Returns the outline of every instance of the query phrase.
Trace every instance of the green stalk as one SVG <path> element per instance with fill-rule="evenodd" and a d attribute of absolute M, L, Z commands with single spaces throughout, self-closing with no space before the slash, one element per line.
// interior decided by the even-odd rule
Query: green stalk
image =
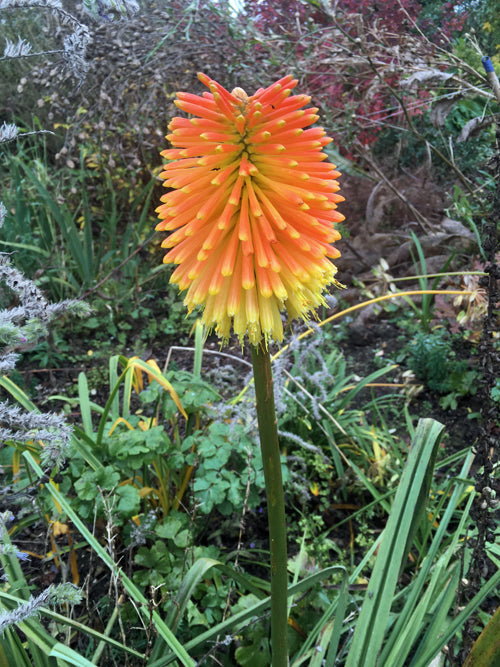
<path fill-rule="evenodd" d="M 261 344 L 257 346 L 251 346 L 257 408 L 258 423 L 266 490 L 271 560 L 271 639 L 272 667 L 288 667 L 287 643 L 287 628 L 288 624 L 287 603 L 287 550 L 285 509 L 280 455 L 273 389 L 273 383 L 269 351 Z"/>

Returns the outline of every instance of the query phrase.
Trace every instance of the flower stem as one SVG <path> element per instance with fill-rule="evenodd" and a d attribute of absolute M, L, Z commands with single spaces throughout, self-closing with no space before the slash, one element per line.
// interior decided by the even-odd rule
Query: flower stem
<path fill-rule="evenodd" d="M 288 667 L 287 645 L 287 551 L 285 509 L 281 465 L 281 461 L 274 401 L 272 372 L 269 351 L 261 344 L 251 346 L 256 396 L 258 423 L 266 490 L 271 560 L 271 637 L 272 667 Z"/>

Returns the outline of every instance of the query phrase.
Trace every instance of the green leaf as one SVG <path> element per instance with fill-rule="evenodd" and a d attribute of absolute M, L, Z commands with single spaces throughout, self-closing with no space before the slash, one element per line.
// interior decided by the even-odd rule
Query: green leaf
<path fill-rule="evenodd" d="M 49 654 L 52 657 L 63 660 L 67 663 L 79 667 L 95 667 L 95 665 L 84 657 L 80 655 L 70 648 L 59 642 L 57 642 L 53 647 Z"/>
<path fill-rule="evenodd" d="M 164 521 L 155 528 L 155 532 L 159 537 L 164 539 L 173 540 L 177 534 L 186 524 L 185 515 L 178 516 L 173 512 L 164 519 Z"/>
<path fill-rule="evenodd" d="M 81 478 L 76 481 L 75 488 L 79 497 L 83 500 L 90 500 L 95 499 L 98 487 L 104 490 L 112 490 L 119 484 L 120 476 L 118 472 L 111 466 L 107 466 L 96 471 L 88 471 L 83 474 Z"/>
<path fill-rule="evenodd" d="M 32 662 L 15 629 L 9 627 L 5 629 L 0 638 L 0 665 L 14 665 L 17 667 L 32 667 Z"/>
<path fill-rule="evenodd" d="M 197 626 L 202 626 L 206 628 L 211 627 L 207 619 L 205 614 L 201 613 L 196 605 L 189 599 L 187 606 L 186 612 L 187 622 L 189 627 Z"/>
<path fill-rule="evenodd" d="M 117 487 L 115 492 L 119 499 L 117 510 L 120 513 L 128 517 L 138 514 L 140 507 L 140 497 L 138 489 L 136 487 L 129 485 Z"/>
<path fill-rule="evenodd" d="M 193 486 L 193 490 L 200 505 L 200 509 L 204 514 L 208 514 L 214 507 L 222 504 L 225 500 L 227 495 L 227 491 L 231 486 L 230 482 L 222 479 L 216 480 L 204 479 L 198 476 L 195 479 Z"/>
<path fill-rule="evenodd" d="M 473 457 L 472 452 L 467 451 L 459 478 L 450 482 L 442 497 L 449 498 L 447 506 L 439 522 L 439 526 L 430 545 L 416 577 L 406 589 L 405 603 L 392 627 L 380 657 L 381 664 L 390 664 L 398 661 L 403 662 L 408 655 L 413 654 L 413 664 L 418 662 L 419 655 L 428 651 L 435 654 L 442 647 L 441 638 L 447 623 L 447 615 L 453 602 L 455 588 L 451 585 L 451 599 L 447 593 L 456 574 L 457 565 L 456 554 L 459 543 L 465 533 L 469 516 L 469 511 L 474 498 L 474 493 L 470 492 L 458 526 L 453 529 L 451 542 L 449 538 L 449 524 L 455 520 L 458 506 L 463 503 L 464 493 L 469 486 L 467 476 Z M 443 542 L 447 543 L 447 548 L 438 558 Z M 415 643 L 425 630 L 425 634 L 416 648 Z M 445 461 L 441 464 L 446 467 Z"/>
<path fill-rule="evenodd" d="M 109 453 L 112 458 L 123 461 L 134 470 L 138 470 L 144 465 L 149 463 L 159 454 L 164 454 L 168 451 L 169 441 L 168 437 L 161 426 L 156 426 L 145 430 L 138 428 L 132 429 L 115 430 L 112 435 L 106 438 Z M 132 424 L 135 421 L 131 419 Z"/>
<path fill-rule="evenodd" d="M 216 637 L 229 631 L 233 631 L 251 618 L 260 617 L 270 606 L 270 596 L 257 602 L 242 610 L 204 632 L 197 635 L 197 637 L 187 642 L 185 646 L 186 650 L 194 651 L 207 642 L 211 642 Z M 337 566 L 332 566 L 307 577 L 298 583 L 289 587 L 288 592 L 289 597 L 302 593 L 311 588 L 321 581 L 327 579 L 340 570 L 344 569 Z M 163 667 L 171 663 L 175 660 L 175 656 L 171 653 L 166 653 L 163 651 L 161 657 L 152 660 L 148 667 Z M 226 566 L 221 565 L 216 566 L 227 574 L 232 576 L 243 583 L 246 578 L 240 575 Z"/>
<path fill-rule="evenodd" d="M 157 611 L 151 611 L 146 598 L 129 577 L 118 567 L 106 550 L 88 529 L 65 497 L 51 481 L 47 486 L 51 494 L 71 520 L 76 528 L 101 559 L 121 581 L 124 588 L 142 614 L 146 623 L 153 623 L 158 634 L 173 653 L 174 657 L 179 659 L 185 667 L 194 667 L 195 663 L 186 650 L 165 623 Z M 28 451 L 23 454 L 31 469 L 41 478 L 43 474 L 42 469 Z"/>
<path fill-rule="evenodd" d="M 271 657 L 270 653 L 269 642 L 267 638 L 261 637 L 256 642 L 248 646 L 239 647 L 236 649 L 235 656 L 239 665 L 253 667 L 268 667 L 271 663 Z"/>
<path fill-rule="evenodd" d="M 47 607 L 40 608 L 40 614 L 54 622 L 61 625 L 67 625 L 77 632 L 83 632 L 87 635 L 104 642 L 112 646 L 116 649 L 125 651 L 137 658 L 142 658 L 143 654 L 131 648 L 124 646 L 117 641 L 101 633 L 90 627 L 68 617 L 58 613 Z M 24 601 L 22 598 L 17 598 L 11 594 L 0 591 L 0 599 L 7 604 L 8 608 L 13 608 L 18 604 Z M 5 662 L 1 651 L 4 646 L 2 642 L 2 638 L 0 635 L 0 665 L 15 665 L 15 667 L 23 665 L 19 656 L 16 660 L 12 660 Z M 13 635 L 10 643 L 19 641 L 17 635 Z M 27 667 L 32 667 L 32 662 L 27 658 Z M 7 636 L 9 629 L 8 627 L 3 636 Z M 18 643 L 22 646 L 21 642 Z"/>
<path fill-rule="evenodd" d="M 486 583 L 482 585 L 481 589 L 459 614 L 458 614 L 444 627 L 434 629 L 439 632 L 439 642 L 428 642 L 426 646 L 426 650 L 419 654 L 418 659 L 412 661 L 410 667 L 428 667 L 429 663 L 436 655 L 438 651 L 452 639 L 463 627 L 465 622 L 480 606 L 488 596 L 496 592 L 500 583 L 500 568 Z"/>
<path fill-rule="evenodd" d="M 80 412 L 85 433 L 92 438 L 94 434 L 92 420 L 90 405 L 90 398 L 87 378 L 85 373 L 81 372 L 78 377 L 78 389 L 80 405 Z"/>
<path fill-rule="evenodd" d="M 201 558 L 196 561 L 184 578 L 178 592 L 174 602 L 171 606 L 170 612 L 167 616 L 167 625 L 174 631 L 183 615 L 188 602 L 200 580 L 204 578 L 207 572 L 215 566 L 219 564 L 216 560 L 208 558 Z"/>
<path fill-rule="evenodd" d="M 374 667 L 387 630 L 391 606 L 401 567 L 407 554 L 408 539 L 414 527 L 416 517 L 421 513 L 421 504 L 426 500 L 422 495 L 422 490 L 428 486 L 436 451 L 439 444 L 443 426 L 432 419 L 420 419 L 406 467 L 403 473 L 386 526 L 366 595 L 356 627 L 345 667 Z"/>

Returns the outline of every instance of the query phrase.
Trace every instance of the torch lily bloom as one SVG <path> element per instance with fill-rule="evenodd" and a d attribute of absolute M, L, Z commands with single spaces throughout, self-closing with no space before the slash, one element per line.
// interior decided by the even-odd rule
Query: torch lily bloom
<path fill-rule="evenodd" d="M 184 303 L 190 311 L 199 306 L 203 308 L 202 322 L 226 341 L 232 328 L 242 343 L 246 334 L 251 344 L 283 339 L 282 310 L 286 308 L 289 318 L 308 318 L 319 305 L 325 304 L 323 293 L 328 285 L 335 284 L 336 266 L 330 261 L 341 254 L 331 244 L 341 237 L 333 225 L 345 218 L 335 209 L 343 197 L 337 194 L 339 173 L 322 150 L 331 140 L 322 128 L 309 128 L 318 119 L 316 107 L 303 109 L 311 100 L 307 95 L 290 95 L 297 82 L 289 75 L 249 97 L 240 87 L 230 92 L 204 74 L 198 74 L 199 79 L 210 89 L 201 96 L 179 92 L 175 104 L 191 118 L 176 117 L 170 122 L 167 138 L 174 147 L 160 153 L 169 160 L 160 176 L 171 191 L 162 196 L 157 212 L 161 221 L 155 229 L 172 232 L 161 245 L 168 250 L 163 262 L 178 264 L 170 279 L 182 291 L 187 290 Z"/>

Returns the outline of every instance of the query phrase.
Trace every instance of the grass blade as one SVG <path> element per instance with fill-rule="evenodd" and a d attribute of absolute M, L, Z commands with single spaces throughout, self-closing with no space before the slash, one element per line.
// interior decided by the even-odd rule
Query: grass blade
<path fill-rule="evenodd" d="M 116 564 L 106 550 L 88 529 L 66 498 L 52 481 L 46 486 L 53 497 L 58 503 L 90 546 L 110 569 L 114 575 L 119 577 L 127 593 L 135 602 L 148 623 L 153 621 L 156 629 L 173 653 L 173 659 L 177 658 L 183 662 L 184 667 L 194 667 L 194 661 L 163 620 L 156 610 L 150 613 L 148 601 L 132 581 Z M 24 456 L 29 465 L 39 478 L 43 476 L 43 471 L 29 452 L 24 452 Z"/>
<path fill-rule="evenodd" d="M 211 628 L 186 643 L 185 649 L 189 651 L 195 650 L 206 642 L 213 640 L 217 635 L 226 633 L 232 630 L 251 618 L 256 617 L 260 617 L 270 606 L 270 598 L 269 596 L 251 607 L 240 612 Z M 327 579 L 339 570 L 339 566 L 332 566 L 307 577 L 295 585 L 290 586 L 288 590 L 288 596 L 294 596 L 307 590 L 320 581 Z M 175 660 L 175 655 L 168 654 L 150 663 L 147 667 L 163 667 L 171 663 Z"/>
<path fill-rule="evenodd" d="M 375 667 L 378 654 L 382 645 L 387 628 L 391 606 L 401 566 L 406 553 L 408 539 L 416 515 L 421 511 L 415 504 L 421 497 L 421 491 L 429 482 L 429 461 L 433 461 L 443 428 L 441 424 L 431 419 L 423 419 L 419 422 L 408 460 L 399 485 L 384 533 L 367 592 L 356 627 L 346 667 Z"/>
<path fill-rule="evenodd" d="M 81 417 L 84 430 L 89 437 L 94 437 L 94 432 L 90 404 L 90 398 L 87 378 L 84 372 L 80 372 L 78 378 L 78 390 L 80 409 Z"/>

